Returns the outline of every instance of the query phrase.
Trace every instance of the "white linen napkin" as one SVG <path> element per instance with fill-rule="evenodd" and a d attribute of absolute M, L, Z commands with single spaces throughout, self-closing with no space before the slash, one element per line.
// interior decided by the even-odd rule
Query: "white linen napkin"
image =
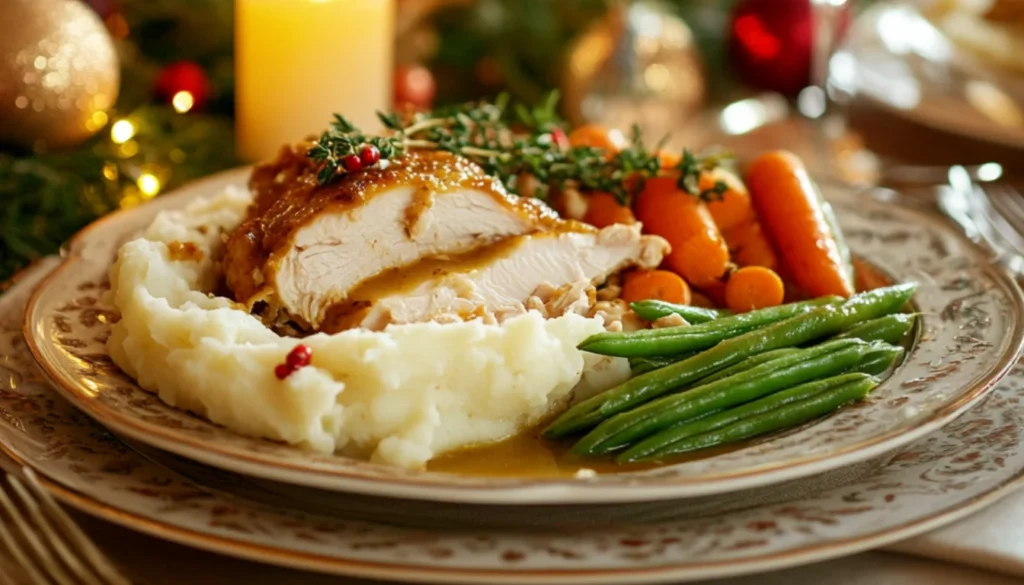
<path fill-rule="evenodd" d="M 968 517 L 948 526 L 890 546 L 886 550 L 910 554 L 948 562 L 972 566 L 1008 575 L 1024 577 L 1024 491 L 1017 489 L 1014 493 Z M 1024 487 L 1024 482 L 1018 482 L 1018 488 Z"/>

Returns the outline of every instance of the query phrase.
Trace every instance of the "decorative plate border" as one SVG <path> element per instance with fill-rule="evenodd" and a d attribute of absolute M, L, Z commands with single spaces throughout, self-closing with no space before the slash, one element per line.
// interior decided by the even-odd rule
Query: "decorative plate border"
<path fill-rule="evenodd" d="M 869 478 L 792 503 L 759 507 L 714 517 L 626 527 L 597 534 L 458 533 L 404 529 L 270 509 L 262 505 L 208 492 L 137 454 L 57 396 L 45 383 L 27 354 L 14 316 L 33 279 L 26 275 L 25 284 L 0 299 L 0 449 L 40 472 L 47 489 L 69 504 L 126 527 L 179 543 L 252 560 L 335 574 L 413 582 L 549 584 L 577 583 L 630 585 L 686 581 L 761 572 L 826 559 L 886 545 L 957 520 L 1024 485 L 1024 367 L 1019 367 L 978 407 L 944 429 L 913 444 L 883 470 Z"/>

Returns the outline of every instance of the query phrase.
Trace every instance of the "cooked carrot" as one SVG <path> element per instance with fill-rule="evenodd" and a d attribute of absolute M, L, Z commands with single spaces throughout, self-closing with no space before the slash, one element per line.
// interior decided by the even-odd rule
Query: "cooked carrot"
<path fill-rule="evenodd" d="M 635 216 L 629 207 L 621 205 L 611 193 L 598 192 L 588 197 L 587 208 L 583 221 L 599 228 L 603 228 L 616 223 L 625 224 L 632 224 L 636 222 Z"/>
<path fill-rule="evenodd" d="M 767 268 L 756 266 L 751 266 L 739 269 L 731 275 L 725 286 L 725 300 L 727 308 L 735 312 L 744 312 L 783 304 L 785 289 L 782 279 L 773 271 Z"/>
<path fill-rule="evenodd" d="M 671 169 L 677 166 L 681 159 L 679 154 L 669 151 L 658 150 L 655 154 L 659 159 L 662 169 Z"/>
<path fill-rule="evenodd" d="M 720 231 L 728 230 L 748 220 L 754 219 L 755 215 L 751 202 L 749 192 L 737 176 L 723 168 L 717 168 L 711 171 L 702 172 L 699 181 L 699 186 L 702 192 L 711 191 L 719 180 L 727 186 L 726 191 L 719 196 L 712 195 L 712 199 L 708 201 L 707 207 Z"/>
<path fill-rule="evenodd" d="M 747 266 L 761 266 L 774 270 L 778 269 L 778 260 L 774 249 L 756 218 L 752 217 L 747 220 L 722 232 L 728 246 L 733 262 L 742 267 Z"/>
<path fill-rule="evenodd" d="M 713 283 L 722 277 L 729 261 L 728 248 L 705 205 L 698 197 L 686 193 L 679 189 L 673 177 L 656 177 L 647 180 L 642 191 L 637 199 L 635 212 L 638 220 L 642 222 L 645 231 L 666 238 L 672 250 L 665 260 L 665 264 L 692 285 L 700 287 Z"/>
<path fill-rule="evenodd" d="M 706 295 L 698 291 L 691 291 L 691 305 L 704 308 L 718 308 L 714 302 Z"/>
<path fill-rule="evenodd" d="M 726 306 L 725 293 L 726 282 L 720 279 L 705 285 L 699 291 L 703 296 L 709 300 L 710 307 L 715 308 L 722 308 Z"/>
<path fill-rule="evenodd" d="M 635 302 L 643 300 L 653 299 L 677 304 L 688 305 L 691 301 L 691 293 L 690 288 L 683 278 L 672 272 L 664 270 L 638 270 L 628 273 L 625 277 L 621 298 L 628 302 Z"/>
<path fill-rule="evenodd" d="M 571 131 L 568 138 L 571 146 L 588 146 L 607 150 L 610 158 L 627 146 L 628 142 L 621 131 L 594 124 L 588 124 L 576 128 Z"/>
<path fill-rule="evenodd" d="M 794 154 L 784 151 L 773 151 L 761 155 L 754 160 L 748 170 L 746 180 L 753 204 L 761 223 L 778 250 L 787 272 L 799 287 L 812 297 L 831 295 L 850 296 L 855 291 L 848 272 L 844 267 L 842 255 L 824 214 L 816 188 L 801 160 Z"/>

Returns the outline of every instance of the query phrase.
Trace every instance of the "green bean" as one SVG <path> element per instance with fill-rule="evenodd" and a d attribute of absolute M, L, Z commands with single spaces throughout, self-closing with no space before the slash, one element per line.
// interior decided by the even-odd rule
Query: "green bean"
<path fill-rule="evenodd" d="M 691 324 L 698 324 L 707 322 L 732 315 L 730 310 L 705 308 L 688 305 L 682 305 L 651 299 L 631 303 L 630 307 L 639 317 L 647 321 L 654 321 L 660 318 L 674 314 L 678 314 Z"/>
<path fill-rule="evenodd" d="M 679 393 L 663 397 L 605 420 L 581 439 L 572 449 L 573 453 L 590 455 L 603 454 L 627 446 L 680 422 L 692 419 L 711 410 L 732 407 L 798 384 L 838 374 L 858 364 L 869 347 L 865 342 L 850 339 L 830 341 L 760 365 L 738 374 Z"/>
<path fill-rule="evenodd" d="M 759 354 L 746 359 L 741 362 L 698 380 L 689 387 L 706 384 L 739 373 L 780 357 L 800 351 L 796 348 L 785 348 Z M 637 375 L 668 366 L 684 358 L 677 359 L 673 358 L 629 358 L 632 374 Z"/>
<path fill-rule="evenodd" d="M 913 294 L 916 285 L 911 283 L 876 289 L 853 296 L 840 306 L 824 305 L 808 312 L 722 342 L 708 350 L 666 367 L 637 376 L 605 392 L 578 403 L 564 412 L 544 430 L 544 435 L 549 438 L 561 437 L 591 428 L 607 418 L 670 392 L 694 381 L 737 363 L 748 357 L 775 349 L 798 346 L 822 337 L 833 335 L 857 322 L 891 313 L 902 307 Z"/>
<path fill-rule="evenodd" d="M 668 448 L 673 444 L 688 438 L 720 429 L 739 421 L 763 414 L 789 404 L 803 400 L 851 382 L 868 380 L 871 376 L 861 373 L 847 373 L 798 385 L 769 395 L 737 407 L 724 410 L 710 416 L 671 427 L 647 438 L 632 446 L 616 458 L 617 463 L 632 462 L 642 460 Z"/>
<path fill-rule="evenodd" d="M 843 300 L 838 297 L 824 297 L 817 299 L 772 307 L 732 316 L 701 324 L 623 332 L 606 332 L 593 335 L 579 344 L 579 349 L 599 354 L 623 357 L 640 357 L 665 356 L 709 348 L 722 341 L 812 310 L 820 306 L 839 305 Z"/>
<path fill-rule="evenodd" d="M 867 341 L 882 341 L 893 344 L 899 343 L 910 330 L 914 322 L 914 314 L 898 313 L 866 321 L 852 327 L 840 333 L 836 338 L 857 338 Z"/>
<path fill-rule="evenodd" d="M 773 350 L 749 357 L 739 363 L 700 379 L 699 383 L 703 385 L 747 370 L 759 365 L 787 355 L 791 355 L 802 350 L 795 348 L 783 348 L 781 349 Z"/>
<path fill-rule="evenodd" d="M 903 347 L 880 342 L 874 342 L 861 361 L 852 371 L 856 372 L 860 372 L 874 376 L 880 376 L 890 369 L 895 363 L 903 357 L 905 350 Z"/>
<path fill-rule="evenodd" d="M 862 399 L 869 394 L 878 383 L 873 379 L 869 378 L 850 382 L 808 398 L 765 413 L 744 419 L 717 430 L 680 440 L 646 457 L 661 459 L 670 456 L 742 440 L 788 428 L 807 422 L 830 413 L 845 405 Z"/>
<path fill-rule="evenodd" d="M 662 368 L 674 363 L 678 360 L 672 358 L 658 357 L 639 357 L 635 358 L 629 358 L 629 362 L 631 371 L 634 376 Z"/>

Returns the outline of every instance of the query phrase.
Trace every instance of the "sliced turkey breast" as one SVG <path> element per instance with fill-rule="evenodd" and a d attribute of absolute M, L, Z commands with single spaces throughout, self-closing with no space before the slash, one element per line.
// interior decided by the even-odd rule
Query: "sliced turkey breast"
<path fill-rule="evenodd" d="M 447 254 L 462 254 L 503 239 L 534 233 L 586 229 L 579 224 L 563 221 L 539 200 L 509 196 L 499 182 L 485 175 L 480 167 L 460 157 L 440 152 L 416 153 L 390 161 L 386 168 L 354 173 L 324 187 L 316 184 L 316 169 L 305 155 L 306 145 L 285 149 L 275 161 L 255 168 L 250 186 L 256 197 L 246 220 L 228 239 L 224 261 L 226 283 L 238 301 L 250 306 L 262 300 L 275 312 L 281 311 L 304 327 L 319 329 L 329 307 L 345 302 L 349 292 L 368 278 L 413 264 L 424 258 Z"/>
<path fill-rule="evenodd" d="M 614 225 L 598 231 L 579 231 L 549 232 L 511 237 L 465 258 L 431 259 L 411 270 L 383 275 L 352 291 L 349 303 L 336 306 L 324 326 L 324 331 L 337 331 L 357 326 L 377 330 L 393 324 L 481 317 L 491 322 L 531 309 L 539 309 L 552 316 L 589 310 L 595 301 L 591 284 L 603 282 L 609 275 L 628 266 L 657 267 L 668 250 L 667 241 L 655 236 L 642 236 L 639 226 Z"/>

